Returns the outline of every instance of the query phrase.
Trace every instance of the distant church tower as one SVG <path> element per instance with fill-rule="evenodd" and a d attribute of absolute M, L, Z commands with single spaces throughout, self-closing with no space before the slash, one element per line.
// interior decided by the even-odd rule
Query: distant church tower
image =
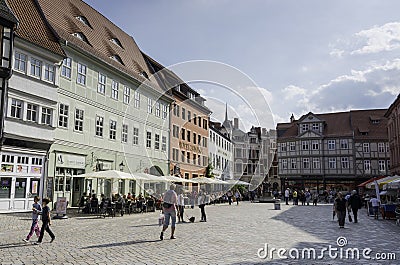
<path fill-rule="evenodd" d="M 221 132 L 230 139 L 232 139 L 232 135 L 233 127 L 231 122 L 228 118 L 228 113 L 227 102 L 226 105 L 225 119 L 222 125 Z"/>

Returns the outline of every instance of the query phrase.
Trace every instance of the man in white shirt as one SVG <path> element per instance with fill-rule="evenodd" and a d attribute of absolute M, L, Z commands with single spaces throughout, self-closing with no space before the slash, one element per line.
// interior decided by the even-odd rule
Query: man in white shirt
<path fill-rule="evenodd" d="M 379 219 L 378 216 L 379 216 L 378 214 L 379 212 L 380 200 L 376 198 L 375 194 L 370 200 L 371 203 L 373 208 L 374 215 L 374 219 Z"/>

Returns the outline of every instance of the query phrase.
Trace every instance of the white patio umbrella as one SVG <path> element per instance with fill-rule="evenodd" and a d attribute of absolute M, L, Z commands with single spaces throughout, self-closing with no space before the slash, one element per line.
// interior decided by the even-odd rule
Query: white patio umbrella
<path fill-rule="evenodd" d="M 144 180 L 145 178 L 138 175 L 133 175 L 129 173 L 119 171 L 115 170 L 106 170 L 108 171 L 103 171 L 91 172 L 75 176 L 78 177 L 90 178 L 109 179 L 125 179 L 140 180 Z"/>
<path fill-rule="evenodd" d="M 203 184 L 215 184 L 215 181 L 214 183 L 213 179 L 205 177 L 195 177 L 197 178 L 193 178 L 190 180 L 194 183 Z"/>
<path fill-rule="evenodd" d="M 163 177 L 169 182 L 176 182 L 189 183 L 193 183 L 193 181 L 188 179 L 178 177 L 170 175 L 166 176 Z"/>
<path fill-rule="evenodd" d="M 249 183 L 244 181 L 232 179 L 224 181 L 231 185 L 252 185 Z"/>

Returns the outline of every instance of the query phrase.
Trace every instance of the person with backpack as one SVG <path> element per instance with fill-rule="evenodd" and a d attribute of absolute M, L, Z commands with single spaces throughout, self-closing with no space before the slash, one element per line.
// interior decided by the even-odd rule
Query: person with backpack
<path fill-rule="evenodd" d="M 361 209 L 362 205 L 362 202 L 360 197 L 357 193 L 356 190 L 353 190 L 351 193 L 351 195 L 348 201 L 348 205 L 349 205 L 353 213 L 354 219 L 354 223 L 358 223 L 358 210 Z"/>

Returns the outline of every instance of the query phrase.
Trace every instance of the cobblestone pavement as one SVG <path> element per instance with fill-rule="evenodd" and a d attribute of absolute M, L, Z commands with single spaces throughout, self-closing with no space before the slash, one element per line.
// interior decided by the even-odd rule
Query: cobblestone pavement
<path fill-rule="evenodd" d="M 163 242 L 159 240 L 158 212 L 127 215 L 104 219 L 90 216 L 72 214 L 68 220 L 53 220 L 52 229 L 56 235 L 56 241 L 49 243 L 50 237 L 46 234 L 42 245 L 38 246 L 21 241 L 28 232 L 30 225 L 30 213 L 0 215 L 0 264 L 170 264 L 345 264 L 400 264 L 399 239 L 400 227 L 395 225 L 394 220 L 376 220 L 367 216 L 365 208 L 360 211 L 359 223 L 346 223 L 346 229 L 340 229 L 336 221 L 332 220 L 332 205 L 306 206 L 283 205 L 281 210 L 273 210 L 273 204 L 263 204 L 242 202 L 239 206 L 218 205 L 206 207 L 207 223 L 198 222 L 200 215 L 199 208 L 185 210 L 189 216 L 194 215 L 196 219 L 195 223 L 177 224 L 176 240 L 169 240 L 169 229 Z M 315 248 L 319 257 L 322 248 L 331 246 L 344 250 L 348 248 L 357 248 L 361 251 L 368 247 L 373 251 L 369 254 L 372 258 L 378 252 L 396 254 L 397 260 L 388 261 L 341 259 L 331 259 L 326 251 L 323 259 L 279 259 L 276 251 L 272 260 L 269 256 L 265 259 L 258 257 L 257 253 L 267 242 L 269 251 L 273 248 L 298 249 L 301 255 L 303 248 Z M 337 238 L 341 236 L 346 237 L 348 245 L 338 248 Z M 297 253 L 291 250 L 292 257 Z M 266 254 L 260 250 L 260 255 Z M 32 240 L 36 241 L 35 235 Z"/>

